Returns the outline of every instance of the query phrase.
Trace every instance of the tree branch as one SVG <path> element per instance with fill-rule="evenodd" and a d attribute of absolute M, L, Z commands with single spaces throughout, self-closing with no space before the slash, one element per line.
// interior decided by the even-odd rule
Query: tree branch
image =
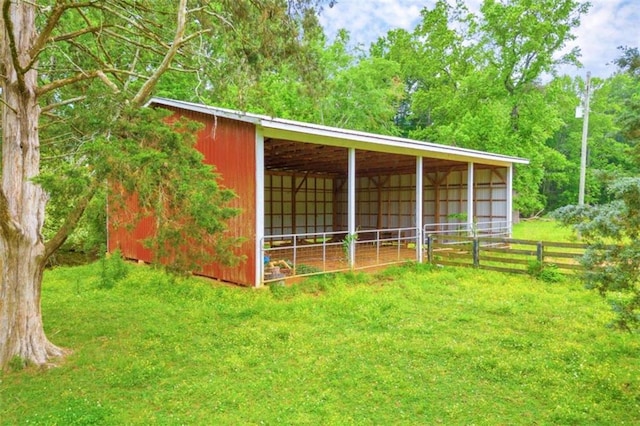
<path fill-rule="evenodd" d="M 159 80 L 162 75 L 169 67 L 173 59 L 184 42 L 184 35 L 186 28 L 187 0 L 181 0 L 178 8 L 177 25 L 173 42 L 170 48 L 167 52 L 162 62 L 150 78 L 146 81 L 132 100 L 132 105 L 136 107 L 142 106 L 145 101 Z"/>
<path fill-rule="evenodd" d="M 20 90 L 26 92 L 24 77 L 25 71 L 21 65 L 18 57 L 13 24 L 10 14 L 10 9 L 12 2 L 6 1 L 3 6 L 3 20 L 6 27 L 6 31 L 9 43 L 9 47 L 12 64 L 15 69 Z"/>
<path fill-rule="evenodd" d="M 51 91 L 77 82 L 97 77 L 97 71 L 92 71 L 90 72 L 85 72 L 79 73 L 72 77 L 56 80 L 48 84 L 42 85 L 37 88 L 37 95 L 41 96 Z"/>
<path fill-rule="evenodd" d="M 97 180 L 92 181 L 87 190 L 76 203 L 73 209 L 67 217 L 64 223 L 56 233 L 53 238 L 46 243 L 45 246 L 44 260 L 48 259 L 67 239 L 76 227 L 83 215 L 88 205 L 92 199 L 100 185 L 99 181 Z"/>
<path fill-rule="evenodd" d="M 57 1 L 52 13 L 49 17 L 45 26 L 32 47 L 31 48 L 29 53 L 31 60 L 31 64 L 35 62 L 36 59 L 49 41 L 50 41 L 51 35 L 53 31 L 56 27 L 61 17 L 66 10 L 85 7 L 91 7 L 95 5 L 96 1 L 88 1 L 90 2 L 60 4 Z"/>
<path fill-rule="evenodd" d="M 115 16 L 121 19 L 133 27 L 140 31 L 140 33 L 148 36 L 148 37 L 164 47 L 168 47 L 160 37 L 151 31 L 146 28 L 140 23 L 145 21 L 144 20 L 134 19 L 130 18 L 115 10 L 111 8 L 106 5 L 103 5 L 102 8 L 110 13 Z M 187 1 L 185 0 L 180 0 L 181 3 L 179 7 L 178 13 L 179 15 L 178 19 L 180 19 L 180 14 L 186 13 L 186 3 L 184 8 L 182 7 L 182 3 Z"/>
<path fill-rule="evenodd" d="M 112 36 L 134 46 L 138 47 L 143 48 L 154 53 L 162 54 L 162 50 L 155 47 L 155 46 L 141 43 L 130 39 L 114 31 L 109 30 L 105 30 L 105 34 Z M 128 31 L 124 28 L 116 27 L 116 29 L 121 30 L 123 33 Z"/>
<path fill-rule="evenodd" d="M 98 78 L 103 81 L 103 83 L 109 87 L 115 94 L 120 93 L 120 90 L 115 83 L 114 83 L 110 80 L 109 79 L 103 71 L 99 70 L 96 73 Z"/>
<path fill-rule="evenodd" d="M 69 40 L 74 39 L 82 35 L 90 33 L 95 33 L 103 30 L 106 27 L 100 26 L 96 27 L 87 28 L 73 32 L 64 34 L 59 36 L 57 36 L 51 39 L 54 42 L 66 41 Z"/>
<path fill-rule="evenodd" d="M 109 69 L 105 70 L 97 70 L 86 72 L 79 73 L 75 76 L 57 80 L 45 85 L 38 87 L 36 94 L 40 96 L 49 92 L 56 89 L 63 87 L 67 85 L 94 78 L 99 77 L 101 74 L 121 72 L 121 71 L 114 69 Z M 112 85 L 107 85 L 110 87 Z"/>
<path fill-rule="evenodd" d="M 54 109 L 58 107 L 70 104 L 75 102 L 82 101 L 86 99 L 86 96 L 79 96 L 81 97 L 77 97 L 69 99 L 53 104 L 46 105 L 41 108 L 41 112 L 44 113 Z"/>

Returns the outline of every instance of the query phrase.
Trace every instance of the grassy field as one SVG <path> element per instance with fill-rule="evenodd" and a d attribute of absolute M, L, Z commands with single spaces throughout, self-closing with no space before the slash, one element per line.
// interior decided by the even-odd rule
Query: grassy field
<path fill-rule="evenodd" d="M 0 375 L 0 424 L 229 424 L 482 424 L 640 424 L 640 337 L 607 328 L 612 315 L 608 305 L 596 294 L 585 290 L 579 282 L 549 284 L 526 277 L 466 269 L 405 265 L 374 274 L 352 274 L 318 277 L 296 286 L 257 290 L 227 286 L 196 279 L 176 280 L 145 266 L 125 265 L 116 258 L 107 262 L 47 271 L 43 293 L 43 314 L 49 337 L 56 343 L 74 350 L 60 366 L 44 371 L 29 368 Z"/>
<path fill-rule="evenodd" d="M 570 227 L 563 226 L 553 220 L 544 218 L 535 220 L 523 221 L 514 225 L 513 230 L 513 238 L 540 241 L 553 241 L 558 242 L 562 241 L 567 242 L 579 242 L 577 235 Z"/>

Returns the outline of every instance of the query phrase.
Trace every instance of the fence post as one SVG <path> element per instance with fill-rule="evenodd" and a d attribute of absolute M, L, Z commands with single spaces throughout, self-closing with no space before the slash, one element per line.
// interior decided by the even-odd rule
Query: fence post
<path fill-rule="evenodd" d="M 540 264 L 542 264 L 544 259 L 543 246 L 543 242 L 539 241 L 538 243 L 537 241 L 537 248 L 536 252 L 537 260 Z"/>
<path fill-rule="evenodd" d="M 473 266 L 477 268 L 478 266 L 479 268 L 479 256 L 480 246 L 478 238 L 476 237 L 477 238 L 473 238 L 472 252 L 473 258 Z"/>
<path fill-rule="evenodd" d="M 427 249 L 427 259 L 429 263 L 433 263 L 433 240 L 431 235 L 427 235 L 426 239 Z"/>

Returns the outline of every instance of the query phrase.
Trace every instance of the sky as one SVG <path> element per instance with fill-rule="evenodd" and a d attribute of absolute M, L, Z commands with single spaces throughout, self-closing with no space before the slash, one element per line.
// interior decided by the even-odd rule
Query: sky
<path fill-rule="evenodd" d="M 582 55 L 580 59 L 583 65 L 582 70 L 570 65 L 559 68 L 560 74 L 579 75 L 586 76 L 586 72 L 590 71 L 592 76 L 606 78 L 615 72 L 616 67 L 610 63 L 619 56 L 618 46 L 640 47 L 640 0 L 589 0 L 592 5 L 587 15 L 583 16 L 580 27 L 573 30 L 577 38 L 567 45 L 567 51 L 576 46 L 580 48 Z M 322 24 L 329 39 L 333 39 L 338 29 L 344 28 L 349 31 L 352 42 L 363 44 L 366 48 L 379 37 L 385 35 L 389 29 L 402 28 L 411 31 L 419 21 L 421 9 L 425 7 L 432 8 L 436 0 L 340 0 L 331 8 L 325 7 L 320 18 Z M 474 12 L 479 11 L 480 0 L 468 0 L 466 5 Z"/>

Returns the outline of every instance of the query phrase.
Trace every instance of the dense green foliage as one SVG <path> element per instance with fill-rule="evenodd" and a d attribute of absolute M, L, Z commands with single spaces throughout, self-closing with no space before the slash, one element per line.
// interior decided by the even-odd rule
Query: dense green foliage
<path fill-rule="evenodd" d="M 525 217 L 577 202 L 582 120 L 573 116 L 585 90 L 583 78 L 555 75 L 559 64 L 579 64 L 579 50 L 565 50 L 582 18 L 590 11 L 587 3 L 570 0 L 532 2 L 524 0 L 497 1 L 486 0 L 475 15 L 461 3 L 440 1 L 422 10 L 420 23 L 412 30 L 391 29 L 368 48 L 351 45 L 348 32 L 340 31 L 334 40 L 327 39 L 317 17 L 332 1 L 280 1 L 259 3 L 244 1 L 203 2 L 207 7 L 193 11 L 189 29 L 196 37 L 182 47 L 173 68 L 162 76 L 155 91 L 157 95 L 230 107 L 287 118 L 497 152 L 531 159 L 531 165 L 519 167 L 515 175 L 516 205 Z M 590 204 L 608 201 L 607 185 L 618 178 L 638 174 L 638 164 L 631 160 L 638 134 L 638 110 L 637 48 L 626 47 L 604 59 L 615 62 L 621 71 L 605 79 L 592 79 L 592 90 L 586 199 Z M 81 148 L 87 139 L 104 130 L 104 117 L 118 111 L 119 102 L 138 87 L 140 79 L 122 72 L 114 82 L 118 90 L 108 90 L 100 79 L 84 81 L 74 87 L 51 93 L 58 99 L 81 98 L 86 108 L 78 109 L 72 104 L 55 108 L 58 119 L 42 126 L 47 139 L 53 141 L 52 160 L 66 155 L 65 165 L 56 160 L 51 169 L 55 174 L 74 167 L 85 154 Z M 100 45 L 69 43 L 62 49 L 50 50 L 44 63 L 56 64 L 69 57 L 84 67 L 95 66 L 96 57 L 111 49 L 119 51 L 118 62 L 156 64 L 159 55 L 120 43 L 118 38 L 103 37 Z M 51 228 L 63 219 L 73 191 L 55 191 L 50 204 Z M 151 17 L 172 26 L 170 9 L 156 8 Z M 82 24 L 71 14 L 63 20 L 65 31 L 72 31 Z M 81 231 L 73 243 L 86 242 L 98 226 Z M 75 126 L 67 125 L 72 111 Z M 43 73 L 45 79 L 55 76 Z"/>
<path fill-rule="evenodd" d="M 606 328 L 612 314 L 601 298 L 574 282 L 550 285 L 527 277 L 455 268 L 436 269 L 414 265 L 393 268 L 375 275 L 352 274 L 321 277 L 295 286 L 258 290 L 218 285 L 196 279 L 184 281 L 146 267 L 124 264 L 114 257 L 103 264 L 49 270 L 44 281 L 43 308 L 49 334 L 75 351 L 63 364 L 44 372 L 30 368 L 0 375 L 0 424 L 301 424 L 634 424 L 639 422 L 640 384 L 637 373 L 640 350 L 639 336 L 613 332 Z"/>
<path fill-rule="evenodd" d="M 604 296 L 610 297 L 613 308 L 617 314 L 616 325 L 629 330 L 640 330 L 640 179 L 637 175 L 640 159 L 637 142 L 640 135 L 640 111 L 638 107 L 640 80 L 640 55 L 637 49 L 623 48 L 624 55 L 616 61 L 624 72 L 611 79 L 609 83 L 618 86 L 610 88 L 609 97 L 619 97 L 619 102 L 613 104 L 619 108 L 617 119 L 620 129 L 620 134 L 626 138 L 626 144 L 613 140 L 607 141 L 607 151 L 612 155 L 601 160 L 604 167 L 609 167 L 613 175 L 607 179 L 602 179 L 607 186 L 598 204 L 584 206 L 566 206 L 557 210 L 554 214 L 564 223 L 574 225 L 579 234 L 591 245 L 582 260 L 587 269 L 586 280 L 589 286 L 597 289 Z M 627 170 L 636 170 L 635 176 L 625 177 Z M 616 150 L 618 158 L 626 157 L 626 161 L 616 161 Z M 625 171 L 624 162 L 629 165 Z"/>
<path fill-rule="evenodd" d="M 367 50 L 362 46 L 353 47 L 346 32 L 339 32 L 334 41 L 327 40 L 313 10 L 297 15 L 287 31 L 297 34 L 295 47 L 277 39 L 283 34 L 270 27 L 271 23 L 256 16 L 258 38 L 265 37 L 276 43 L 276 47 L 263 51 L 267 45 L 245 37 L 225 38 L 226 51 L 254 52 L 234 59 L 226 53 L 227 62 L 208 62 L 197 75 L 165 76 L 160 93 L 167 96 L 201 101 L 301 120 L 380 133 L 408 136 L 412 138 L 530 158 L 531 165 L 518 168 L 515 178 L 516 206 L 525 216 L 552 210 L 577 201 L 582 120 L 574 117 L 575 108 L 580 103 L 584 86 L 584 79 L 556 75 L 557 65 L 579 63 L 579 49 L 566 50 L 567 44 L 574 39 L 573 32 L 589 9 L 589 4 L 571 0 L 531 2 L 524 0 L 501 2 L 486 0 L 477 15 L 472 13 L 461 3 L 439 1 L 431 8 L 425 7 L 421 13 L 421 20 L 413 30 L 394 29 L 383 35 Z M 606 79 L 594 79 L 591 106 L 587 200 L 595 203 L 607 201 L 606 184 L 612 180 L 639 172 L 637 165 L 629 161 L 629 153 L 635 146 L 633 128 L 638 119 L 637 97 L 640 90 L 638 81 L 621 71 Z M 621 70 L 633 67 L 636 49 L 626 48 L 616 62 Z M 184 93 L 185 87 L 196 88 L 194 92 Z M 618 53 L 612 51 L 609 60 L 613 61 Z"/>
<path fill-rule="evenodd" d="M 226 206 L 233 194 L 216 184 L 215 170 L 202 165 L 185 124 L 173 124 L 173 129 L 161 121 L 161 114 L 138 111 L 152 93 L 183 99 L 208 101 L 215 92 L 217 103 L 228 104 L 224 99 L 233 99 L 236 107 L 251 93 L 278 92 L 277 87 L 266 87 L 267 76 L 286 66 L 310 78 L 319 67 L 307 42 L 308 35 L 320 32 L 315 11 L 333 2 L 320 0 L 299 0 L 266 2 L 238 1 L 189 1 L 184 7 L 173 1 L 158 1 L 73 3 L 41 1 L 35 4 L 36 22 L 35 34 L 44 37 L 42 49 L 37 52 L 39 103 L 41 110 L 39 133 L 41 158 L 39 181 L 49 193 L 43 233 L 47 241 L 60 236 L 73 249 L 103 251 L 106 239 L 104 210 L 108 198 L 111 203 L 135 193 L 147 216 L 157 217 L 155 237 L 148 243 L 157 248 L 176 247 L 187 238 L 203 241 L 221 261 L 237 261 L 231 249 L 238 241 L 222 239 L 225 222 L 234 212 Z M 197 260 L 198 252 L 180 257 L 179 252 L 158 254 L 172 260 L 176 269 L 190 268 Z M 75 212 L 86 203 L 87 214 L 79 220 Z M 180 18 L 186 22 L 182 33 Z"/>
<path fill-rule="evenodd" d="M 590 245 L 581 262 L 588 268 L 585 275 L 588 287 L 595 288 L 604 296 L 608 296 L 617 315 L 616 326 L 631 330 L 640 330 L 640 178 L 624 178 L 616 181 L 609 188 L 613 201 L 609 203 L 595 206 L 568 206 L 555 211 L 554 215 L 567 224 L 573 224 L 582 237 Z"/>

